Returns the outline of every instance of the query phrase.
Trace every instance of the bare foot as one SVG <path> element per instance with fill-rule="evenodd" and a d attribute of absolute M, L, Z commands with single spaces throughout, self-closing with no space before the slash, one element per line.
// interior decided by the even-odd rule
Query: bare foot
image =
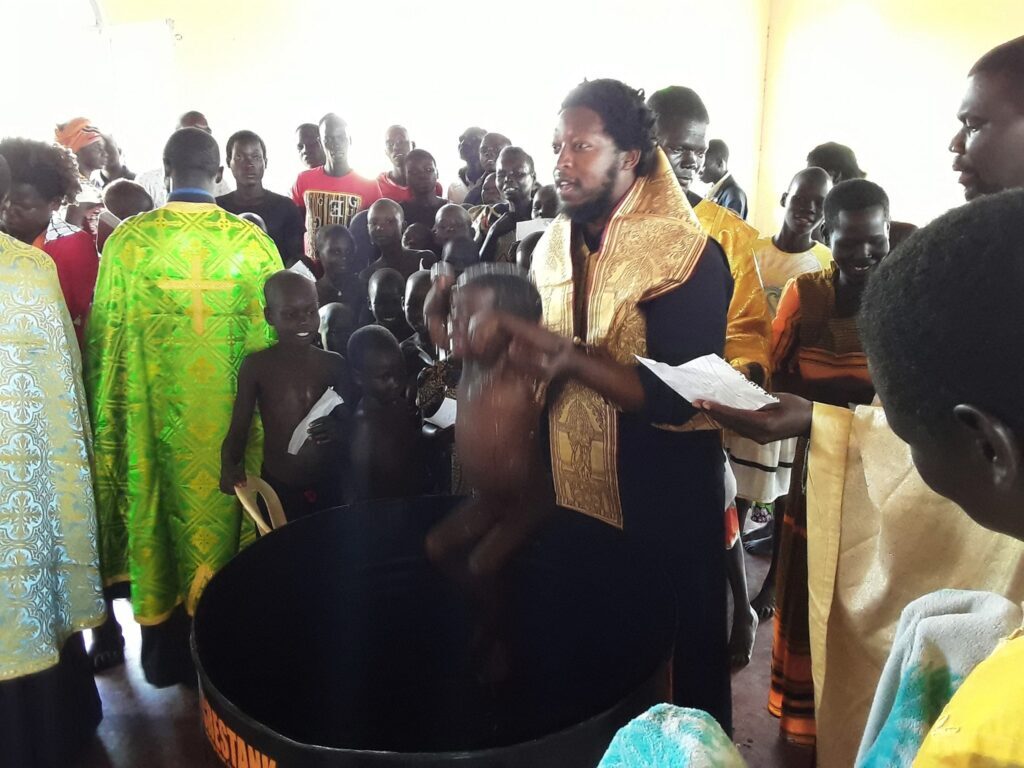
<path fill-rule="evenodd" d="M 743 544 L 745 551 L 751 554 L 762 556 L 771 555 L 773 547 L 773 537 L 770 529 L 767 534 L 761 537 L 745 539 Z"/>
<path fill-rule="evenodd" d="M 766 581 L 760 592 L 751 602 L 751 606 L 761 621 L 766 620 L 772 617 L 775 613 L 776 608 L 774 584 L 770 584 Z"/>
<path fill-rule="evenodd" d="M 744 611 L 741 605 L 734 613 L 734 619 L 729 641 L 729 651 L 731 667 L 735 670 L 743 668 L 750 663 L 759 621 L 757 614 L 749 604 Z"/>

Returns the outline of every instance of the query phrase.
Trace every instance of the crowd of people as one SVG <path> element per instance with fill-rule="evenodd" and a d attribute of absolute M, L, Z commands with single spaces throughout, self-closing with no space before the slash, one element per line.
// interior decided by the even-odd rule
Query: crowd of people
<path fill-rule="evenodd" d="M 301 170 L 288 196 L 263 188 L 267 145 L 252 129 L 231 133 L 222 152 L 203 113 L 185 112 L 165 145 L 162 168 L 134 175 L 111 134 L 80 117 L 58 124 L 53 141 L 9 137 L 1 142 L 0 473 L 0 733 L 14 765 L 49 766 L 72 761 L 102 716 L 93 673 L 124 663 L 124 640 L 111 601 L 128 597 L 142 632 L 142 671 L 153 686 L 196 683 L 187 643 L 191 616 L 208 580 L 258 534 L 235 494 L 257 476 L 274 489 L 288 521 L 357 501 L 448 493 L 470 498 L 424 542 L 431 559 L 457 560 L 473 574 L 495 573 L 558 509 L 616 528 L 660 563 L 677 596 L 672 704 L 705 712 L 699 723 L 725 753 L 716 728 L 732 733 L 730 669 L 749 663 L 758 622 L 776 614 L 769 706 L 788 741 L 813 746 L 821 682 L 812 659 L 808 460 L 815 450 L 817 407 L 882 404 L 928 483 L 984 525 L 1019 538 L 1023 456 L 1014 369 L 1022 326 L 1011 306 L 1024 281 L 1014 230 L 1024 221 L 1024 193 L 1002 192 L 1024 185 L 1024 37 L 988 52 L 972 69 L 951 148 L 969 204 L 922 229 L 891 220 L 888 195 L 861 172 L 852 149 L 832 142 L 813 148 L 782 197 L 780 231 L 763 234 L 746 222 L 747 197 L 728 170 L 729 148 L 707 136 L 711 117 L 696 91 L 673 85 L 648 96 L 614 79 L 584 81 L 554 111 L 555 178 L 544 185 L 530 153 L 499 132 L 470 126 L 457 139 L 464 166 L 444 189 L 435 159 L 399 124 L 383 136 L 389 169 L 365 179 L 350 167 L 348 124 L 334 112 L 295 129 Z M 927 766 L 947 755 L 984 754 L 1001 766 L 1023 762 L 1020 717 L 1011 728 L 997 678 L 1022 674 L 1017 640 L 941 701 L 913 739 L 890 737 L 899 760 L 874 741 L 865 764 L 906 765 L 907 743 Z M 674 365 L 717 354 L 754 383 L 779 395 L 779 405 L 751 413 L 682 398 L 636 356 Z M 768 521 L 759 534 L 773 564 L 760 595 L 748 602 L 742 537 L 749 516 Z M 608 764 L 628 752 L 629 728 L 612 745 Z M 928 732 L 946 703 L 948 727 Z M 711 185 L 705 197 L 690 189 L 698 178 Z"/>

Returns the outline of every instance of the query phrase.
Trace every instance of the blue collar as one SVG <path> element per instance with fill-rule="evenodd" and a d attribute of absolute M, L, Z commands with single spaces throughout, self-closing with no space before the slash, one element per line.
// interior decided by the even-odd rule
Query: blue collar
<path fill-rule="evenodd" d="M 168 197 L 168 202 L 215 203 L 215 196 L 208 191 L 200 188 L 184 187 L 180 187 L 171 192 Z"/>

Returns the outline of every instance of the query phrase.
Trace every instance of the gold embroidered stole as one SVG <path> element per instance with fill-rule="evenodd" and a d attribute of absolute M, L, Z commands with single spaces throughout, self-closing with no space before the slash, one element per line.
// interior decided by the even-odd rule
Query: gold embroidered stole
<path fill-rule="evenodd" d="M 688 280 L 704 249 L 706 237 L 674 177 L 666 156 L 658 149 L 654 172 L 638 179 L 613 214 L 605 230 L 599 252 L 592 256 L 591 279 L 586 304 L 586 345 L 597 353 L 604 353 L 623 364 L 635 364 L 634 355 L 647 355 L 645 318 L 638 305 L 679 287 Z M 619 412 L 598 393 L 570 379 L 549 404 L 550 447 L 557 503 L 622 528 L 622 513 L 617 471 Z M 537 246 L 533 263 L 534 278 L 542 298 L 545 327 L 561 336 L 574 337 L 579 329 L 574 328 L 574 295 L 571 221 L 563 215 L 554 220 Z"/>

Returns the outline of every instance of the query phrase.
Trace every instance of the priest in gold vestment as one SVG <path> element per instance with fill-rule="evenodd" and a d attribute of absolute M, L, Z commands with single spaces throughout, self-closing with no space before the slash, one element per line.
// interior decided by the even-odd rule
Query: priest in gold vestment
<path fill-rule="evenodd" d="M 673 668 L 673 702 L 709 711 L 727 731 L 732 728 L 726 629 L 723 454 L 719 430 L 635 359 L 639 355 L 674 365 L 723 350 L 732 279 L 722 249 L 703 233 L 653 135 L 653 121 L 640 93 L 613 79 L 583 82 L 564 100 L 555 133 L 557 189 L 562 209 L 534 250 L 532 273 L 543 300 L 543 327 L 506 321 L 510 355 L 532 374 L 551 383 L 542 430 L 546 435 L 557 505 L 592 518 L 580 531 L 611 524 L 661 566 L 675 588 L 678 623 Z"/>

